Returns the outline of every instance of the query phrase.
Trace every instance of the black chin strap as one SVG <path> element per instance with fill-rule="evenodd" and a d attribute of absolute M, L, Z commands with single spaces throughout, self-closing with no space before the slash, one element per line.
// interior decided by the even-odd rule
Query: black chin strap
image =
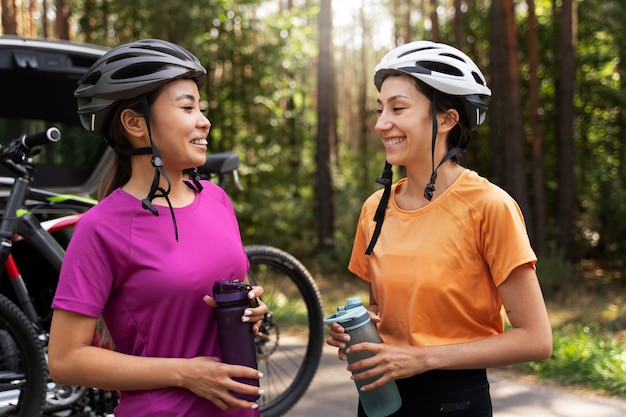
<path fill-rule="evenodd" d="M 387 206 L 389 201 L 393 175 L 392 166 L 386 160 L 382 176 L 376 179 L 377 183 L 384 185 L 384 191 L 374 216 L 374 221 L 376 222 L 375 229 L 368 247 L 365 252 L 366 256 L 371 254 L 380 234 Z"/>
<path fill-rule="evenodd" d="M 163 162 L 159 152 L 151 137 L 151 131 L 149 117 L 149 107 L 146 95 L 141 97 L 140 102 L 146 123 L 150 141 L 151 148 L 140 148 L 141 154 L 145 154 L 152 153 L 152 158 L 151 162 L 155 169 L 153 179 L 149 193 L 142 201 L 142 208 L 150 211 L 153 215 L 158 216 L 159 214 L 156 208 L 151 202 L 158 197 L 164 197 L 170 210 L 173 223 L 176 241 L 178 241 L 178 230 L 173 208 L 170 201 L 169 196 L 171 189 L 171 183 L 169 178 L 163 167 Z M 159 184 L 161 176 L 167 181 L 167 189 L 162 188 Z M 150 153 L 145 150 L 148 149 Z"/>
<path fill-rule="evenodd" d="M 113 149 L 116 153 L 127 156 L 141 155 L 150 154 L 152 153 L 152 148 L 148 147 L 140 148 L 129 149 L 117 148 L 119 147 L 114 147 Z"/>
<path fill-rule="evenodd" d="M 192 180 L 193 184 L 193 185 L 186 182 L 185 183 L 188 187 L 197 192 L 201 192 L 203 189 L 203 187 L 201 183 L 201 179 L 199 171 L 196 166 L 195 168 L 185 172 L 188 172 Z"/>

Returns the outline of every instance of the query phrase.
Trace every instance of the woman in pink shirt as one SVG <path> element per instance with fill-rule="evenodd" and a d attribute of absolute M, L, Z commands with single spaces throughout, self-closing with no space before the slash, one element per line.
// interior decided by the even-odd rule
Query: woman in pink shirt
<path fill-rule="evenodd" d="M 233 393 L 260 395 L 259 387 L 237 382 L 235 378 L 257 379 L 261 376 L 256 369 L 222 363 L 215 316 L 216 304 L 210 295 L 215 280 L 245 279 L 248 265 L 232 203 L 222 189 L 210 182 L 184 178 L 183 171 L 204 164 L 211 122 L 205 117 L 199 92 L 207 73 L 195 56 L 179 46 L 160 40 L 141 40 L 117 47 L 100 58 L 80 81 L 76 93 L 79 115 L 85 129 L 104 137 L 116 155 L 101 183 L 101 201 L 80 219 L 67 251 L 53 305 L 54 310 L 49 345 L 49 364 L 51 376 L 56 382 L 120 391 L 120 402 L 114 412 L 117 417 L 165 416 L 196 417 L 216 416 L 255 417 L 259 415 L 257 403 L 236 398 Z M 113 350 L 91 345 L 99 316 L 103 318 L 115 346 Z M 268 308 L 261 302 L 259 306 L 245 310 L 242 321 L 256 327 Z M 252 300 L 264 294 L 262 287 L 253 287 L 248 295 Z"/>

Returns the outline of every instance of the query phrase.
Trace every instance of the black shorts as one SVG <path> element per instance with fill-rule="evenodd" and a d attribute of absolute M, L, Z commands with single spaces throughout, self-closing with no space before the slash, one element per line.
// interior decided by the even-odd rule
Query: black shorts
<path fill-rule="evenodd" d="M 395 380 L 402 398 L 402 407 L 390 417 L 492 417 L 492 406 L 487 377 L 485 368 L 476 370 L 444 371 L 438 370 L 428 372 L 405 379 Z M 359 401 L 358 417 L 367 417 Z"/>

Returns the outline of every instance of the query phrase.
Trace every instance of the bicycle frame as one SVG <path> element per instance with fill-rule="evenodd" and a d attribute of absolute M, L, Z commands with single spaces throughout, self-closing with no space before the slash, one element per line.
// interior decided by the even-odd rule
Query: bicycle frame
<path fill-rule="evenodd" d="M 14 241 L 18 235 L 29 241 L 35 248 L 41 252 L 55 269 L 60 270 L 64 254 L 64 250 L 58 243 L 41 225 L 35 217 L 24 205 L 31 189 L 34 168 L 30 160 L 30 155 L 35 152 L 35 147 L 43 144 L 57 142 L 60 138 L 60 132 L 52 127 L 45 132 L 29 136 L 25 135 L 15 140 L 6 148 L 2 149 L 3 164 L 18 176 L 13 180 L 0 223 L 0 262 L 4 264 L 17 297 L 25 314 L 35 323 L 40 324 L 40 320 L 17 266 L 11 254 Z"/>
<path fill-rule="evenodd" d="M 25 240 L 39 251 L 55 270 L 60 271 L 61 264 L 65 251 L 51 235 L 51 233 L 69 228 L 74 227 L 79 219 L 84 213 L 73 214 L 41 222 L 34 219 L 33 215 L 29 213 L 18 225 L 18 232 L 13 237 L 12 241 L 17 242 L 21 240 Z M 25 282 L 11 253 L 9 253 L 4 263 L 7 274 L 20 306 L 28 318 L 42 328 L 41 319 L 33 303 Z"/>

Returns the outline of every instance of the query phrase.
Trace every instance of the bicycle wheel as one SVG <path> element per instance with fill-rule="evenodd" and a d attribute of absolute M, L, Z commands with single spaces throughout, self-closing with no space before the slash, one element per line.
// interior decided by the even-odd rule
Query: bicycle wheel
<path fill-rule="evenodd" d="M 260 381 L 261 387 L 265 392 L 259 400 L 260 411 L 263 417 L 277 417 L 283 415 L 294 406 L 308 388 L 316 372 L 322 354 L 323 338 L 323 314 L 321 297 L 315 281 L 305 267 L 293 256 L 279 249 L 263 245 L 252 245 L 244 247 L 251 264 L 248 277 L 251 284 L 263 286 L 265 292 L 261 300 L 268 305 L 269 310 L 255 338 L 259 370 L 265 375 Z"/>
<path fill-rule="evenodd" d="M 0 294 L 0 416 L 30 417 L 41 415 L 44 405 L 47 377 L 47 366 L 45 356 L 35 328 L 20 309 L 12 301 Z"/>

